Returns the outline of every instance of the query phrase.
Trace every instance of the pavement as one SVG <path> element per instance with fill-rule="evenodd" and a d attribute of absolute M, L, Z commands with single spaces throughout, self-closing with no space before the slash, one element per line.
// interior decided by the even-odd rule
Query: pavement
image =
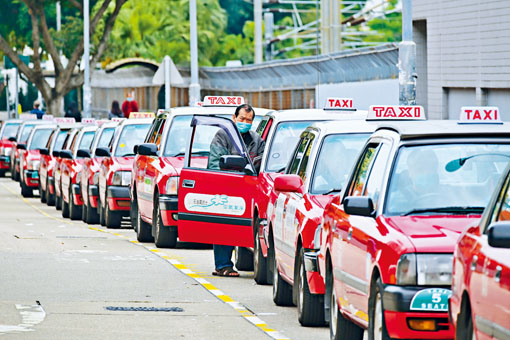
<path fill-rule="evenodd" d="M 220 278 L 212 276 L 213 264 L 212 246 L 181 243 L 175 249 L 158 249 L 151 243 L 138 243 L 134 232 L 128 225 L 116 230 L 62 218 L 60 212 L 39 202 L 39 197 L 23 199 L 20 194 L 19 184 L 6 178 L 0 178 L 0 338 L 13 339 L 219 339 L 233 338 L 254 339 L 329 339 L 329 329 L 325 327 L 302 327 L 297 320 L 296 307 L 277 307 L 272 300 L 272 287 L 255 285 L 252 272 L 241 272 L 241 278 Z"/>

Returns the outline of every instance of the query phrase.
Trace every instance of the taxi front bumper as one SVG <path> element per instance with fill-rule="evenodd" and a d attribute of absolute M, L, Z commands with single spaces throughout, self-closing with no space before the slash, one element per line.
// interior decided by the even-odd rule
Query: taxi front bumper
<path fill-rule="evenodd" d="M 25 170 L 24 175 L 25 185 L 32 188 L 38 188 L 39 184 L 39 174 L 38 170 Z"/>
<path fill-rule="evenodd" d="M 307 278 L 310 294 L 320 294 L 325 295 L 325 285 L 324 280 L 322 276 L 319 271 L 318 260 L 318 251 L 314 250 L 305 250 L 304 255 L 304 260 L 303 258 Z"/>
<path fill-rule="evenodd" d="M 176 226 L 178 219 L 177 213 L 178 215 L 178 196 L 174 195 L 160 195 L 159 198 L 159 204 L 162 221 L 164 226 Z"/>
<path fill-rule="evenodd" d="M 0 169 L 10 169 L 10 163 L 11 161 L 9 156 L 0 156 Z"/>
<path fill-rule="evenodd" d="M 130 207 L 130 197 L 129 188 L 124 186 L 107 186 L 107 193 L 108 201 L 107 203 L 111 211 L 129 211 Z"/>
<path fill-rule="evenodd" d="M 419 339 L 454 339 L 454 329 L 449 320 L 448 311 L 442 311 L 438 312 L 432 311 L 415 311 L 411 310 L 411 303 L 415 295 L 421 290 L 432 287 L 408 286 L 385 285 L 382 298 L 387 331 L 390 337 L 397 339 L 408 339 L 412 338 Z M 426 321 L 426 320 L 435 322 L 435 330 L 418 330 L 411 328 L 410 322 L 415 321 Z"/>

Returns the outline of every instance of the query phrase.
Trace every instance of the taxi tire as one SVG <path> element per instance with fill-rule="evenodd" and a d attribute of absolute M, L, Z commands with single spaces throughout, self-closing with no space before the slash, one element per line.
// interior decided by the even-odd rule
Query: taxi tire
<path fill-rule="evenodd" d="M 476 338 L 473 335 L 474 331 L 472 314 L 471 313 L 471 309 L 468 305 L 470 304 L 465 297 L 462 302 L 461 309 L 457 319 L 457 324 L 455 338 L 457 340 L 471 340 Z"/>
<path fill-rule="evenodd" d="M 89 204 L 84 204 L 86 214 L 85 215 L 85 222 L 91 224 L 98 224 L 99 222 L 99 216 L 98 211 L 97 213 L 98 208 L 94 208 L 88 205 Z"/>
<path fill-rule="evenodd" d="M 56 210 L 61 210 L 62 208 L 62 198 L 58 196 L 55 193 L 55 204 Z"/>
<path fill-rule="evenodd" d="M 21 191 L 21 195 L 24 197 L 32 197 L 33 195 L 33 189 L 32 189 L 25 185 L 25 184 L 22 180 L 20 183 Z"/>
<path fill-rule="evenodd" d="M 177 244 L 177 228 L 173 226 L 164 226 L 162 219 L 161 214 L 160 208 L 158 203 L 160 198 L 157 196 L 155 200 L 156 204 L 154 208 L 154 214 L 153 221 L 155 233 L 154 234 L 154 240 L 156 247 L 161 248 L 175 248 Z"/>
<path fill-rule="evenodd" d="M 273 265 L 273 300 L 276 305 L 281 306 L 293 306 L 292 286 L 290 284 L 283 280 L 278 270 L 277 261 L 273 250 L 271 253 L 271 262 Z M 274 249 L 273 247 L 270 248 Z"/>
<path fill-rule="evenodd" d="M 136 203 L 136 197 L 134 197 L 135 202 L 134 203 L 132 199 L 130 202 L 130 217 L 131 225 L 134 231 L 137 232 L 137 223 L 138 207 Z"/>
<path fill-rule="evenodd" d="M 74 197 L 70 188 L 69 195 L 69 215 L 71 220 L 80 220 L 82 215 L 81 216 L 82 211 L 81 207 L 77 206 L 79 205 L 74 204 Z"/>
<path fill-rule="evenodd" d="M 49 206 L 54 206 L 55 204 L 55 196 L 50 193 L 49 189 L 49 185 L 48 180 L 46 186 L 47 190 L 45 192 L 46 200 L 46 204 Z"/>
<path fill-rule="evenodd" d="M 99 219 L 99 224 L 102 226 L 106 226 L 105 214 L 105 210 L 100 201 L 99 199 L 98 203 Z"/>
<path fill-rule="evenodd" d="M 81 207 L 82 211 L 82 215 L 81 213 L 82 218 L 81 219 L 84 223 L 88 223 L 87 220 L 87 206 L 84 201 L 84 205 L 83 203 Z"/>
<path fill-rule="evenodd" d="M 69 218 L 70 214 L 70 212 L 69 203 L 66 203 L 62 196 L 61 198 L 62 212 L 62 217 L 67 218 Z"/>
<path fill-rule="evenodd" d="M 253 268 L 254 266 L 254 279 L 257 284 L 262 285 L 272 285 L 272 274 L 269 270 L 268 262 L 268 258 L 264 257 L 262 251 L 260 244 L 260 240 L 257 234 L 255 238 L 253 261 L 254 261 Z"/>
<path fill-rule="evenodd" d="M 358 326 L 347 319 L 343 316 L 339 309 L 336 297 L 336 293 L 333 288 L 332 284 L 331 275 L 330 282 L 330 288 L 328 293 L 330 294 L 329 301 L 329 321 L 330 339 L 337 340 L 362 340 L 364 331 Z"/>
<path fill-rule="evenodd" d="M 153 242 L 154 240 L 153 236 L 152 235 L 152 225 L 144 221 L 141 217 L 140 213 L 138 213 L 137 216 L 137 241 L 142 242 Z"/>
<path fill-rule="evenodd" d="M 380 300 L 381 324 L 381 340 L 392 340 L 389 336 L 386 328 L 386 324 L 384 314 L 384 306 L 382 297 L 381 293 L 384 289 L 382 282 L 379 277 L 375 282 L 372 283 L 370 290 L 370 294 L 368 304 L 369 315 L 368 336 L 368 340 L 374 340 L 375 338 L 375 322 L 375 317 L 379 317 L 376 314 L 376 305 Z"/>
<path fill-rule="evenodd" d="M 113 229 L 117 229 L 121 227 L 122 214 L 116 211 L 111 211 L 108 205 L 105 208 L 105 224 L 107 228 Z"/>
<path fill-rule="evenodd" d="M 311 294 L 309 288 L 303 258 L 304 260 L 304 249 L 301 247 L 297 260 L 296 258 L 298 271 L 297 275 L 297 279 L 294 284 L 296 285 L 297 293 L 297 298 L 298 320 L 302 326 L 321 326 L 325 325 L 324 304 L 324 296 L 320 294 Z"/>
<path fill-rule="evenodd" d="M 42 188 L 40 184 L 39 183 L 38 191 L 39 189 L 40 201 L 42 203 L 46 203 L 46 193 Z"/>
<path fill-rule="evenodd" d="M 254 267 L 253 253 L 248 249 L 244 247 L 237 247 L 236 245 L 235 250 L 235 266 L 238 270 L 245 271 L 253 271 Z"/>
<path fill-rule="evenodd" d="M 7 170 L 0 170 L 0 177 L 5 177 L 6 171 Z"/>

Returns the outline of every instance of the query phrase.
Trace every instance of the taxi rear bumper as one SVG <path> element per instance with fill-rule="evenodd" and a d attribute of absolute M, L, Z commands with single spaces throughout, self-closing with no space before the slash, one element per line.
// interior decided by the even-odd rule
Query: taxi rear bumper
<path fill-rule="evenodd" d="M 108 186 L 107 188 L 108 206 L 111 211 L 129 211 L 130 207 L 130 199 L 129 188 L 124 186 Z"/>
<path fill-rule="evenodd" d="M 99 207 L 98 206 L 98 201 L 99 195 L 98 186 L 96 185 L 89 185 L 88 190 L 88 196 L 90 207 L 95 208 Z"/>
<path fill-rule="evenodd" d="M 0 169 L 10 169 L 10 157 L 8 156 L 0 156 Z"/>
<path fill-rule="evenodd" d="M 83 199 L 81 193 L 81 188 L 79 184 L 72 184 L 71 189 L 72 187 L 72 192 L 74 204 L 79 206 L 83 205 Z"/>
<path fill-rule="evenodd" d="M 178 196 L 174 195 L 160 195 L 159 198 L 159 204 L 161 215 L 162 220 L 164 226 L 176 226 L 178 219 L 177 213 L 178 215 Z"/>
<path fill-rule="evenodd" d="M 304 255 L 304 259 L 303 259 L 306 272 L 307 279 L 310 293 L 313 294 L 320 294 L 325 295 L 325 285 L 324 280 L 322 276 L 319 271 L 318 258 L 318 251 L 314 250 L 305 250 Z"/>

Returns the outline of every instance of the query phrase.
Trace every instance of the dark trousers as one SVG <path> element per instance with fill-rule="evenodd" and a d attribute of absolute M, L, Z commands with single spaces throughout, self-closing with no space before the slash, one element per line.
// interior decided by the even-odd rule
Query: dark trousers
<path fill-rule="evenodd" d="M 234 248 L 234 246 L 218 245 L 213 245 L 214 256 L 215 262 L 215 269 L 218 270 L 229 267 L 233 267 L 233 263 L 231 259 Z"/>

